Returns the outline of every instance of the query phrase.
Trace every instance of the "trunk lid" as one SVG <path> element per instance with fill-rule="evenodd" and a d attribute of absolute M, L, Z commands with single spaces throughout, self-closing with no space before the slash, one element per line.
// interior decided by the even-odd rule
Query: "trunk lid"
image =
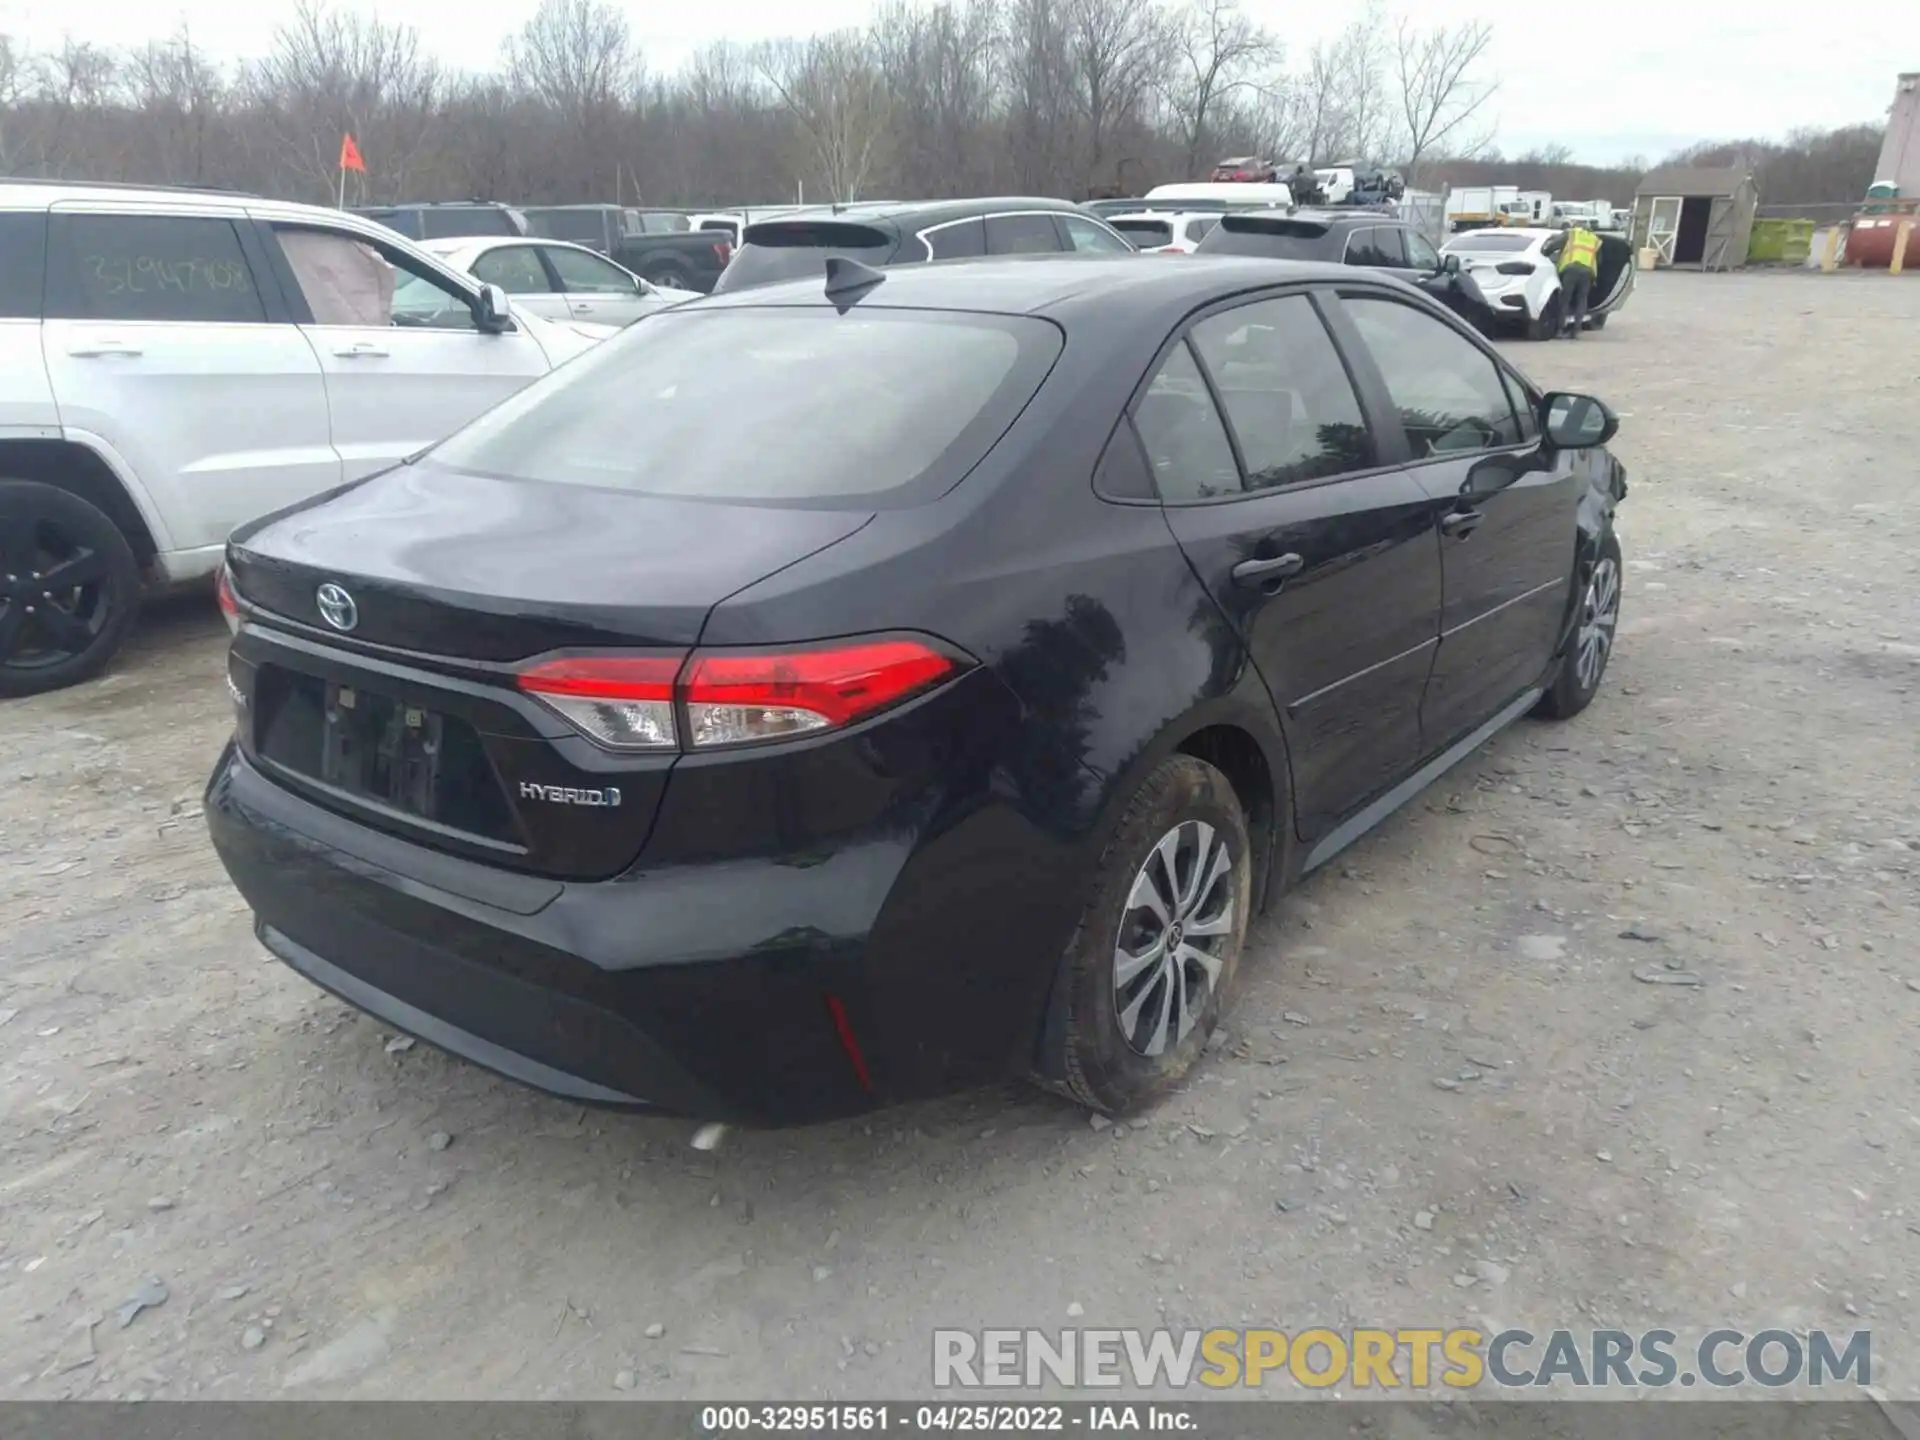
<path fill-rule="evenodd" d="M 692 646 L 711 607 L 728 595 L 856 532 L 870 518 L 867 512 L 721 504 L 583 487 L 497 479 L 436 468 L 429 459 L 373 478 L 323 504 L 268 518 L 237 533 L 228 549 L 235 585 L 246 602 L 323 634 L 350 633 L 353 641 L 451 659 L 499 663 L 575 645 Z M 338 584 L 350 594 L 357 615 L 348 633 L 322 616 L 316 594 L 322 584 Z"/>
<path fill-rule="evenodd" d="M 422 462 L 365 481 L 322 504 L 269 517 L 238 533 L 228 547 L 234 587 L 247 613 L 228 662 L 243 753 L 277 782 L 338 813 L 432 849 L 557 878 L 602 879 L 624 871 L 642 851 L 678 753 L 602 749 L 516 683 L 520 662 L 556 649 L 607 648 L 679 659 L 693 648 L 716 602 L 860 530 L 869 513 L 701 503 L 607 490 L 477 477 Z"/>

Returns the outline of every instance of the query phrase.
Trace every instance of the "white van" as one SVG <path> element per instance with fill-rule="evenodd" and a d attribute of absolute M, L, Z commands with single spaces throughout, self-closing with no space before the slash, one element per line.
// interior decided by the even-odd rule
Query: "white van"
<path fill-rule="evenodd" d="M 1160 185 L 1149 190 L 1144 199 L 1151 204 L 1146 207 L 1160 209 L 1179 208 L 1174 202 L 1205 202 L 1253 208 L 1291 206 L 1292 198 L 1287 185 L 1276 182 L 1187 182 Z"/>

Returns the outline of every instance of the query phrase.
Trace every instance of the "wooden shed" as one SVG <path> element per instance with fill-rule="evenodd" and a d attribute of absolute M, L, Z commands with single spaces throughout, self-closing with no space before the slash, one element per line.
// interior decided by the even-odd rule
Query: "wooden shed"
<path fill-rule="evenodd" d="M 1633 234 L 1636 247 L 1655 247 L 1661 265 L 1716 270 L 1737 268 L 1745 265 L 1758 198 L 1756 185 L 1748 172 L 1739 169 L 1674 166 L 1657 169 L 1646 175 L 1637 188 L 1633 208 Z"/>

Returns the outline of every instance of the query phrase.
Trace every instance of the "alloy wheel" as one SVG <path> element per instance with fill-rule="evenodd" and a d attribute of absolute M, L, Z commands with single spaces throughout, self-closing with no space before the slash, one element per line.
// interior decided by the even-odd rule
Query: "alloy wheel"
<path fill-rule="evenodd" d="M 1185 821 L 1166 833 L 1149 852 L 1129 892 L 1114 953 L 1113 996 L 1115 1014 L 1129 1047 L 1151 1058 L 1179 1045 L 1188 1036 L 1218 982 L 1237 917 L 1233 858 L 1225 837 L 1204 821 Z"/>
<path fill-rule="evenodd" d="M 110 565 L 106 556 L 82 543 L 48 518 L 30 514 L 10 516 L 0 531 L 0 666 L 24 670 L 54 666 L 85 652 L 94 643 L 108 619 L 110 607 Z"/>
<path fill-rule="evenodd" d="M 1603 556 L 1595 566 L 1583 603 L 1581 621 L 1576 643 L 1576 677 L 1582 692 L 1591 691 L 1598 686 L 1609 656 L 1619 615 L 1620 579 L 1617 563 L 1611 556 Z"/>

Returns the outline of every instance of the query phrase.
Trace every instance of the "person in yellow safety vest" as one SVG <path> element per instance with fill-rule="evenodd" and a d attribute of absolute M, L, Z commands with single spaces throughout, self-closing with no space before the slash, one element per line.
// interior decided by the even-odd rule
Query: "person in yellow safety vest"
<path fill-rule="evenodd" d="M 1579 340 L 1585 325 L 1592 286 L 1596 277 L 1599 239 L 1595 233 L 1576 223 L 1567 230 L 1558 264 L 1564 306 L 1563 315 L 1571 327 L 1571 338 Z"/>

